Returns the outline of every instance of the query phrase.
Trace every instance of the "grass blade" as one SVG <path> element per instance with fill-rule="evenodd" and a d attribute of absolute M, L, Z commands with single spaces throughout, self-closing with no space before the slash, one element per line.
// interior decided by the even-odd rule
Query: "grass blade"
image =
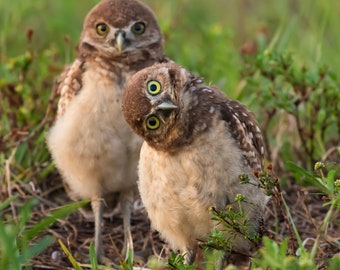
<path fill-rule="evenodd" d="M 55 242 L 55 238 L 51 236 L 45 236 L 45 237 L 33 245 L 32 245 L 24 251 L 23 255 L 19 256 L 21 257 L 20 260 L 22 264 L 29 261 L 29 260 L 38 255 L 48 247 Z"/>
<path fill-rule="evenodd" d="M 88 202 L 88 200 L 84 201 L 82 201 L 69 204 L 65 205 L 61 207 L 56 210 L 52 211 L 51 215 L 46 217 L 45 218 L 41 220 L 30 229 L 28 230 L 26 234 L 27 238 L 28 241 L 32 239 L 41 232 L 47 228 L 55 222 L 56 220 L 64 217 L 75 211 L 81 207 L 85 206 Z"/>
<path fill-rule="evenodd" d="M 82 270 L 82 269 L 75 259 L 67 248 L 59 238 L 58 241 L 60 245 L 64 252 L 67 256 L 72 265 L 75 269 L 76 270 Z"/>
<path fill-rule="evenodd" d="M 91 242 L 90 247 L 90 258 L 91 266 L 93 270 L 98 270 L 98 263 L 96 254 L 94 248 L 93 242 Z"/>
<path fill-rule="evenodd" d="M 12 202 L 18 198 L 18 196 L 16 195 L 11 197 L 10 197 L 5 200 L 5 201 L 0 204 L 0 211 L 1 211 L 10 205 L 11 203 Z"/>

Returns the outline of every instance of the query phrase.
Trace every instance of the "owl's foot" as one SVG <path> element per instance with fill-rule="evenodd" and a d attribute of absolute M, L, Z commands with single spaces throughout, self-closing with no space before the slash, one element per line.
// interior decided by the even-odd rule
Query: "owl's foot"
<path fill-rule="evenodd" d="M 125 256 L 125 260 L 127 260 L 132 257 L 133 257 L 133 241 L 131 231 L 131 211 L 133 200 L 133 190 L 129 190 L 129 191 L 122 193 L 121 194 L 120 202 L 121 204 L 121 210 L 123 217 L 124 239 L 124 243 L 122 251 L 123 256 Z"/>

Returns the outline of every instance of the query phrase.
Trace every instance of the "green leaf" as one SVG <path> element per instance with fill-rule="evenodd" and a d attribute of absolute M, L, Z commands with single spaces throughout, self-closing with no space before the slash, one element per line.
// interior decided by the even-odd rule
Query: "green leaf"
<path fill-rule="evenodd" d="M 27 158 L 28 151 L 28 147 L 27 143 L 22 143 L 18 146 L 17 151 L 15 155 L 15 159 L 17 163 L 23 165 L 23 163 L 26 155 Z"/>
<path fill-rule="evenodd" d="M 325 187 L 322 183 L 322 182 L 318 181 L 316 175 L 315 175 L 309 171 L 308 171 L 303 168 L 292 162 L 287 162 L 286 164 L 286 168 L 294 173 L 294 174 L 296 181 L 300 183 L 300 184 L 304 184 L 308 183 L 309 185 L 313 185 L 320 189 L 322 192 L 326 192 L 327 194 L 327 190 Z"/>
<path fill-rule="evenodd" d="M 48 247 L 55 242 L 55 238 L 51 236 L 46 236 L 36 243 L 23 250 L 23 254 L 20 256 L 20 260 L 22 264 L 23 264 L 28 261 L 34 257 L 38 255 Z"/>
<path fill-rule="evenodd" d="M 18 195 L 16 195 L 8 198 L 4 201 L 0 203 L 0 211 L 1 211 L 7 207 L 15 200 L 18 198 Z"/>
<path fill-rule="evenodd" d="M 18 247 L 16 243 L 16 226 L 13 224 L 5 225 L 0 217 L 0 253 L 1 257 L 0 264 L 0 269 L 9 269 L 11 265 L 11 269 L 21 269 L 19 257 L 19 251 Z"/>
<path fill-rule="evenodd" d="M 293 228 L 293 229 L 295 236 L 300 248 L 303 248 L 302 241 L 299 233 L 294 222 L 294 220 L 291 214 L 290 209 L 284 198 L 282 192 L 281 194 L 281 198 L 287 213 L 288 217 Z"/>
<path fill-rule="evenodd" d="M 73 212 L 74 212 L 81 207 L 85 206 L 89 201 L 85 200 L 86 201 L 82 201 L 69 204 L 63 206 L 56 210 L 52 211 L 51 215 L 46 217 L 33 226 L 31 229 L 26 232 L 27 240 L 30 240 L 40 233 L 40 232 L 44 230 L 54 223 L 57 219 L 60 219 L 68 215 Z"/>
<path fill-rule="evenodd" d="M 336 171 L 332 169 L 332 170 L 329 171 L 327 175 L 326 182 L 327 186 L 329 190 L 329 192 L 333 192 L 334 190 L 334 185 L 336 173 Z"/>
<path fill-rule="evenodd" d="M 97 257 L 95 251 L 93 242 L 91 242 L 90 245 L 90 258 L 91 266 L 93 270 L 98 270 L 98 264 Z"/>
<path fill-rule="evenodd" d="M 133 249 L 128 249 L 127 252 L 127 263 L 130 269 L 133 268 L 133 263 L 134 253 Z"/>

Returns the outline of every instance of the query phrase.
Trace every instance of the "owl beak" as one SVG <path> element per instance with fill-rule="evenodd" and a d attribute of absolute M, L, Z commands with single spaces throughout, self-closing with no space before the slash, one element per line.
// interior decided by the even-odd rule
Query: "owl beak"
<path fill-rule="evenodd" d="M 159 104 L 158 104 L 156 108 L 160 110 L 172 110 L 177 108 L 178 107 L 171 102 L 169 101 L 165 101 L 163 102 Z"/>
<path fill-rule="evenodd" d="M 120 52 L 122 52 L 125 46 L 125 32 L 121 31 L 119 31 L 115 34 L 117 34 L 116 39 L 115 45 L 116 49 Z"/>

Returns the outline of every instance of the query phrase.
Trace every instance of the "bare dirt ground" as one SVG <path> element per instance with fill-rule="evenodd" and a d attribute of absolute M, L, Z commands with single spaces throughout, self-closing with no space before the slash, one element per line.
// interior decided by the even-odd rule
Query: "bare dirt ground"
<path fill-rule="evenodd" d="M 324 201 L 322 195 L 311 189 L 304 188 L 294 183 L 289 183 L 284 189 L 284 196 L 288 204 L 302 240 L 311 239 L 306 242 L 306 247 L 310 248 L 317 234 L 316 232 L 326 214 L 328 208 L 323 206 Z M 93 239 L 94 226 L 93 222 L 86 221 L 78 211 L 70 215 L 66 218 L 58 221 L 47 231 L 43 234 L 50 234 L 64 243 L 78 261 L 84 263 L 88 262 L 89 247 L 90 243 Z M 146 260 L 153 254 L 164 258 L 168 256 L 170 252 L 166 245 L 163 241 L 159 239 L 158 233 L 150 230 L 150 224 L 145 211 L 141 204 L 136 201 L 133 212 L 132 219 L 132 232 L 134 240 L 135 250 L 138 254 Z M 38 189 L 43 199 L 35 211 L 32 217 L 32 223 L 36 222 L 44 216 L 47 215 L 49 210 L 64 204 L 70 202 L 65 194 L 58 175 L 56 175 L 41 184 Z M 118 209 L 112 219 L 105 218 L 104 223 L 104 248 L 106 256 L 113 259 L 117 258 L 116 247 L 120 250 L 123 244 L 122 221 Z M 32 269 L 73 269 L 70 263 L 57 241 L 41 254 L 32 260 Z M 271 201 L 268 206 L 268 210 L 266 214 L 265 223 L 266 234 L 274 238 L 279 240 L 289 236 L 289 231 L 285 223 L 284 218 L 278 206 L 275 202 Z M 328 259 L 340 252 L 340 250 L 322 238 L 319 246 L 317 262 L 319 269 L 326 269 L 325 266 Z M 334 238 L 340 241 L 340 213 L 338 212 L 332 219 L 331 225 L 327 232 L 329 239 Z"/>

